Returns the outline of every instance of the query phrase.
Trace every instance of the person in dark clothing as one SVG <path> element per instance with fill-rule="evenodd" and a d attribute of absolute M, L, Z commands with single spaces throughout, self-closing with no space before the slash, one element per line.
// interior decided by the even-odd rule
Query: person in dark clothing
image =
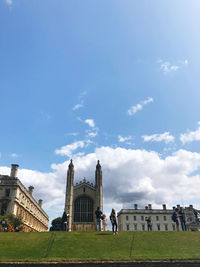
<path fill-rule="evenodd" d="M 186 231 L 186 227 L 185 214 L 183 208 L 181 207 L 178 213 L 181 225 L 182 231 Z"/>
<path fill-rule="evenodd" d="M 116 213 L 114 208 L 113 208 L 110 215 L 110 220 L 112 224 L 112 230 L 113 234 L 118 234 L 117 227 L 118 229 L 117 220 Z"/>
<path fill-rule="evenodd" d="M 68 216 L 64 210 L 62 217 L 61 224 L 61 230 L 63 231 L 67 231 L 67 226 Z"/>
<path fill-rule="evenodd" d="M 150 217 L 146 217 L 145 219 L 147 223 L 147 227 L 148 231 L 152 231 L 151 217 L 149 216 Z"/>
<path fill-rule="evenodd" d="M 178 212 L 178 208 L 176 208 L 173 213 L 172 215 L 172 219 L 176 224 L 176 230 L 179 231 L 179 223 L 178 216 L 179 218 Z"/>
<path fill-rule="evenodd" d="M 96 220 L 96 229 L 97 231 L 101 231 L 101 220 L 102 212 L 98 206 L 96 212 L 95 210 Z"/>

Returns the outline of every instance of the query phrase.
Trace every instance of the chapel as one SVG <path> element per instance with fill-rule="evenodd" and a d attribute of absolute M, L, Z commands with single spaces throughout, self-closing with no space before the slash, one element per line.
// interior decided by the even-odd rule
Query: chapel
<path fill-rule="evenodd" d="M 72 159 L 68 167 L 67 176 L 66 190 L 65 203 L 65 211 L 68 215 L 67 230 L 70 231 L 87 231 L 96 230 L 96 221 L 95 212 L 98 206 L 102 212 L 103 210 L 103 204 L 102 183 L 102 171 L 99 159 L 96 166 L 95 175 L 95 184 L 88 181 L 87 182 L 85 178 L 74 186 L 74 167 Z"/>

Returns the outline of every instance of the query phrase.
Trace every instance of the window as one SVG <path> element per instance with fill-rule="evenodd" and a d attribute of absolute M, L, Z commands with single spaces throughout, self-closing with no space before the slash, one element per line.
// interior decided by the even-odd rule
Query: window
<path fill-rule="evenodd" d="M 10 196 L 10 189 L 6 189 L 5 192 L 5 196 L 8 197 Z"/>
<path fill-rule="evenodd" d="M 137 219 L 137 217 L 135 216 L 133 216 L 133 220 L 136 221 Z"/>
<path fill-rule="evenodd" d="M 166 223 L 165 227 L 165 231 L 168 231 L 168 225 Z"/>
<path fill-rule="evenodd" d="M 74 222 L 93 222 L 93 203 L 92 199 L 91 199 L 87 197 L 80 197 L 76 199 L 74 205 Z"/>
<path fill-rule="evenodd" d="M 137 224 L 134 224 L 134 230 L 137 231 Z"/>
<path fill-rule="evenodd" d="M 128 224 L 126 225 L 127 231 L 129 231 L 129 225 Z"/>
<path fill-rule="evenodd" d="M 141 221 L 144 221 L 144 216 L 141 216 Z"/>
<path fill-rule="evenodd" d="M 7 208 L 7 203 L 3 203 L 1 209 L 1 215 L 5 215 Z"/>
<path fill-rule="evenodd" d="M 129 216 L 126 216 L 126 220 L 129 220 Z"/>
<path fill-rule="evenodd" d="M 160 231 L 160 224 L 157 224 L 157 230 Z"/>
<path fill-rule="evenodd" d="M 145 231 L 145 226 L 146 225 L 142 224 L 142 230 Z"/>
<path fill-rule="evenodd" d="M 167 219 L 166 216 L 163 216 L 164 221 L 168 220 Z"/>
<path fill-rule="evenodd" d="M 156 216 L 156 220 L 159 221 L 159 216 Z"/>

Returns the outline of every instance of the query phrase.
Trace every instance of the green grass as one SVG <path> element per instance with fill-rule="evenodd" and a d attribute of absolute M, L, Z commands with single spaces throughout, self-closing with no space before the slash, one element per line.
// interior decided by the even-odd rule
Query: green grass
<path fill-rule="evenodd" d="M 0 261 L 76 261 L 81 260 L 85 261 L 100 260 L 156 260 L 169 260 L 200 259 L 200 232 L 120 232 L 119 235 L 113 236 L 111 232 L 70 232 L 49 232 L 45 233 L 0 233 Z"/>

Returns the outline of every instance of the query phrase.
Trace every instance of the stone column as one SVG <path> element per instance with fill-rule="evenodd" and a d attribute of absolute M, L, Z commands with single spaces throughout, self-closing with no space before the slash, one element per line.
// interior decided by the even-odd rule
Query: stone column
<path fill-rule="evenodd" d="M 65 203 L 65 211 L 68 216 L 68 231 L 72 231 L 72 225 L 73 217 L 72 219 L 73 213 L 73 199 L 74 181 L 74 166 L 72 160 L 71 161 L 68 167 L 67 176 L 66 194 Z"/>
<path fill-rule="evenodd" d="M 96 209 L 98 206 L 103 213 L 103 200 L 102 183 L 102 173 L 101 166 L 99 160 L 98 161 L 96 167 L 95 176 L 95 180 L 96 196 Z"/>

